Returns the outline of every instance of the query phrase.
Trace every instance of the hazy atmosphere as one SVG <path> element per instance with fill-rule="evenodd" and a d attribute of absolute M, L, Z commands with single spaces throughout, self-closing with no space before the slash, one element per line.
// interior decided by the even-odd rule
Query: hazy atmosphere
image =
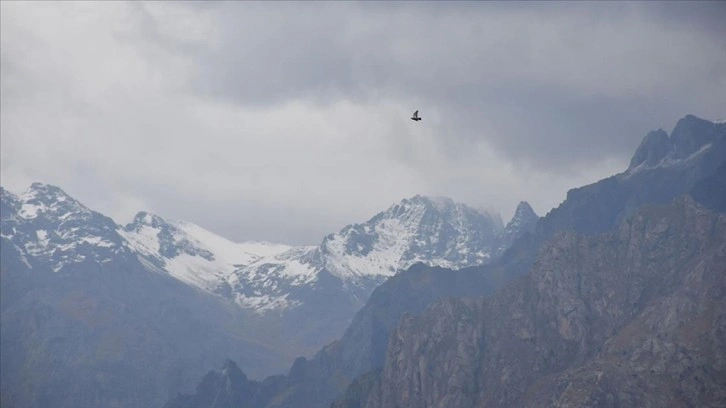
<path fill-rule="evenodd" d="M 295 244 L 318 244 L 323 236 L 353 222 L 361 222 L 391 204 L 414 194 L 442 195 L 510 218 L 518 201 L 527 200 L 541 216 L 563 200 L 568 189 L 623 171 L 644 134 L 661 126 L 669 133 L 677 120 L 689 113 L 711 120 L 724 119 L 726 105 L 726 2 L 604 3 L 361 3 L 351 2 L 283 3 L 1 2 L 1 186 L 20 194 L 34 181 L 55 184 L 90 207 L 126 224 L 139 209 L 193 222 L 234 240 L 263 240 Z M 418 108 L 423 121 L 408 120 Z"/>

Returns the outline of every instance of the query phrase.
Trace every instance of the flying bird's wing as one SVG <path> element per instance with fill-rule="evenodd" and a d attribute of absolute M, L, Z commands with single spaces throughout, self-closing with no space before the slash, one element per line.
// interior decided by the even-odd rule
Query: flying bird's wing
<path fill-rule="evenodd" d="M 418 118 L 418 112 L 420 111 L 416 110 L 413 115 L 413 118 Z"/>

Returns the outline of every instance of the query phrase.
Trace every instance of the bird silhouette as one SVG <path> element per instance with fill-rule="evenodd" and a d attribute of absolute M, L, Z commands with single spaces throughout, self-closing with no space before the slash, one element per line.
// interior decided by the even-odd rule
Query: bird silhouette
<path fill-rule="evenodd" d="M 421 121 L 419 120 L 423 119 L 418 116 L 418 112 L 420 111 L 416 110 L 411 118 L 412 120 L 417 121 Z"/>

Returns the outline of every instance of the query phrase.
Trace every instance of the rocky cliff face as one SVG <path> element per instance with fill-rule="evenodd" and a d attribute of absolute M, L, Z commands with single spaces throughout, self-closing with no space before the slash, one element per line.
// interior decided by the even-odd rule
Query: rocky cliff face
<path fill-rule="evenodd" d="M 488 266 L 475 267 L 457 271 L 436 267 L 430 267 L 419 263 L 393 277 L 374 291 L 366 306 L 357 313 L 352 323 L 341 339 L 326 346 L 311 359 L 297 358 L 287 375 L 270 377 L 255 385 L 267 399 L 256 399 L 261 407 L 327 407 L 358 376 L 382 366 L 390 330 L 395 327 L 401 316 L 407 312 L 420 313 L 434 300 L 447 296 L 478 296 L 491 293 L 506 281 L 502 270 L 494 269 L 482 274 L 482 268 L 492 268 Z M 167 404 L 166 408 L 197 407 L 208 407 L 205 402 L 195 405 L 188 401 L 206 401 L 211 398 L 209 390 L 198 389 L 195 394 L 180 396 Z M 211 372 L 211 376 L 220 376 L 220 372 Z M 256 398 L 257 390 L 247 398 Z M 200 392 L 208 394 L 203 397 Z M 235 405 L 224 405 L 231 408 Z"/>
<path fill-rule="evenodd" d="M 363 407 L 534 406 L 717 406 L 726 400 L 726 258 L 726 215 L 710 212 L 685 196 L 669 206 L 646 207 L 610 233 L 595 236 L 561 233 L 542 247 L 530 273 L 488 300 L 452 299 L 436 303 L 420 316 L 406 316 L 390 337 L 383 373 L 367 392 L 356 391 L 360 395 L 367 394 Z"/>
<path fill-rule="evenodd" d="M 708 208 L 721 212 L 726 212 L 726 162 L 719 166 L 713 174 L 702 179 L 695 183 L 690 193 L 697 201 Z"/>
<path fill-rule="evenodd" d="M 632 158 L 630 167 L 624 172 L 592 184 L 570 190 L 565 201 L 546 215 L 538 224 L 535 231 L 536 239 L 541 243 L 558 231 L 572 231 L 589 234 L 605 232 L 613 228 L 644 204 L 653 203 L 668 203 L 676 197 L 690 190 L 696 182 L 711 175 L 726 159 L 726 124 L 710 122 L 688 114 L 679 121 L 669 136 L 662 131 L 650 132 Z"/>
<path fill-rule="evenodd" d="M 539 219 L 539 218 L 529 204 L 528 202 L 523 201 L 518 204 L 513 217 L 507 225 L 500 236 L 499 247 L 497 253 L 501 254 L 511 247 L 513 243 L 524 235 L 533 232 Z"/>

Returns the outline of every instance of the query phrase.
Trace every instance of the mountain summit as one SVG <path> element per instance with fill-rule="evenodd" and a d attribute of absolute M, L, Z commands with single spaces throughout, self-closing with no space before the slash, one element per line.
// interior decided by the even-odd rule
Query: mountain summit
<path fill-rule="evenodd" d="M 409 199 L 405 199 L 373 217 L 365 223 L 347 226 L 338 233 L 327 236 L 320 247 L 324 266 L 337 276 L 388 276 L 417 262 L 453 268 L 475 265 L 485 262 L 492 256 L 492 251 L 502 227 L 496 218 L 444 197 L 427 197 L 418 195 Z M 370 262 L 361 262 L 364 258 Z"/>
<path fill-rule="evenodd" d="M 660 129 L 650 132 L 643 140 L 632 158 L 626 173 L 633 173 L 643 169 L 680 164 L 684 164 L 691 159 L 711 148 L 716 144 L 722 141 L 724 124 L 715 123 L 690 115 L 688 115 L 678 121 L 670 136 L 664 130 Z"/>
<path fill-rule="evenodd" d="M 503 253 L 506 249 L 510 247 L 514 241 L 520 237 L 525 233 L 533 231 L 539 218 L 527 201 L 521 201 L 518 205 L 512 218 L 503 231 L 500 236 L 500 244 L 499 253 Z"/>

